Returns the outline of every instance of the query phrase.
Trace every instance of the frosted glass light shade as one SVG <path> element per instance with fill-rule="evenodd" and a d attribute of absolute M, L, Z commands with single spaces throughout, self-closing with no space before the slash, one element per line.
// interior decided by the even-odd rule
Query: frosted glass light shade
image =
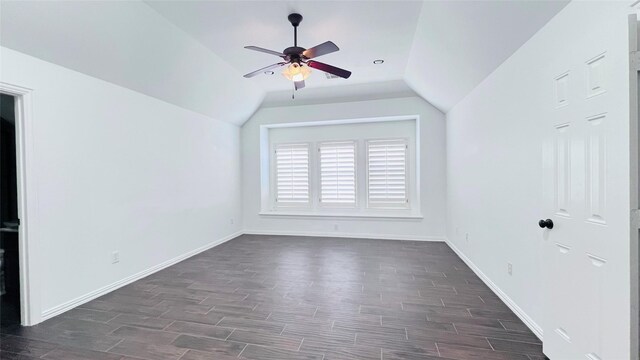
<path fill-rule="evenodd" d="M 289 80 L 296 82 L 306 80 L 312 71 L 306 66 L 297 63 L 293 63 L 285 68 L 282 74 Z"/>

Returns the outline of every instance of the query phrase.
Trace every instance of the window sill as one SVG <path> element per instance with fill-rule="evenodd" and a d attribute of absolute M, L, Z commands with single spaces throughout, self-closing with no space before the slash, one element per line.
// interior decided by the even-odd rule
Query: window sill
<path fill-rule="evenodd" d="M 259 212 L 259 216 L 272 217 L 295 218 L 340 218 L 363 219 L 393 219 L 416 220 L 424 219 L 422 215 L 402 214 L 368 214 L 346 213 L 327 213 L 305 212 L 279 211 L 267 212 Z"/>

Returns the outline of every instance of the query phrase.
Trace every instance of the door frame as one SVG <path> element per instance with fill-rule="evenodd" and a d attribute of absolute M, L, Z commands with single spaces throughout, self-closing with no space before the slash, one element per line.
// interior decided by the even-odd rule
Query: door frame
<path fill-rule="evenodd" d="M 19 261 L 21 324 L 25 326 L 35 325 L 41 321 L 40 300 L 38 290 L 36 266 L 39 262 L 35 260 L 36 251 L 32 241 L 34 217 L 36 206 L 36 197 L 34 183 L 34 168 L 31 156 L 33 152 L 32 129 L 32 102 L 33 90 L 23 87 L 6 83 L 0 81 L 0 93 L 13 96 L 15 100 L 16 146 L 16 164 L 18 207 L 18 215 L 20 220 L 19 233 Z"/>
<path fill-rule="evenodd" d="M 640 239 L 640 197 L 640 175 L 639 118 L 639 105 L 640 47 L 638 33 L 640 29 L 637 14 L 630 14 L 628 18 L 629 30 L 629 59 L 630 121 L 629 127 L 630 133 L 630 204 L 631 211 L 630 248 L 630 266 L 631 270 L 630 283 L 630 303 L 631 307 L 630 312 L 630 337 L 631 353 L 634 360 L 639 359 L 640 345 L 640 248 L 638 243 Z M 635 2 L 632 7 L 639 3 Z"/>

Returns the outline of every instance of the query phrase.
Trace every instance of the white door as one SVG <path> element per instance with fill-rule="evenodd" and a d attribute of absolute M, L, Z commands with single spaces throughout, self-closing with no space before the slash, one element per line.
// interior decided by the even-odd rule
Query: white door
<path fill-rule="evenodd" d="M 556 64 L 549 64 L 549 118 L 544 120 L 546 141 L 543 147 L 545 202 L 546 209 L 540 220 L 551 220 L 540 225 L 553 225 L 553 229 L 541 229 L 544 249 L 542 266 L 545 271 L 543 341 L 544 352 L 551 360 L 587 359 L 596 360 L 628 358 L 628 337 L 628 330 L 618 319 L 628 319 L 629 308 L 622 309 L 628 280 L 624 273 L 623 242 L 629 243 L 624 221 L 629 215 L 620 204 L 618 194 L 623 194 L 619 180 L 624 165 L 615 155 L 621 145 L 620 131 L 628 119 L 622 117 L 614 93 L 606 88 L 612 74 L 605 42 L 584 43 L 583 51 L 559 56 Z"/>

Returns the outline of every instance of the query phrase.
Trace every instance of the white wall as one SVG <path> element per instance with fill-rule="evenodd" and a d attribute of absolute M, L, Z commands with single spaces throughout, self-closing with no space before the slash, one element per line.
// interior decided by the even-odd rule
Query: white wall
<path fill-rule="evenodd" d="M 37 301 L 45 314 L 65 308 L 77 298 L 166 261 L 226 237 L 241 230 L 240 157 L 240 130 L 236 126 L 192 112 L 147 96 L 5 48 L 0 48 L 2 60 L 0 81 L 33 89 L 33 115 L 28 147 L 28 181 L 34 192 L 27 194 L 37 205 L 27 209 L 30 220 L 30 242 L 36 249 L 35 277 L 40 285 Z M 120 263 L 111 264 L 111 252 L 120 251 Z"/>
<path fill-rule="evenodd" d="M 616 106 L 608 107 L 608 143 L 608 173 L 616 183 L 612 184 L 614 191 L 608 193 L 609 225 L 628 230 L 629 193 L 628 84 L 628 43 L 627 14 L 630 2 L 572 2 L 447 114 L 448 239 L 508 296 L 539 327 L 545 322 L 543 273 L 546 265 L 543 255 L 543 231 L 536 226 L 538 219 L 552 217 L 543 198 L 543 142 L 552 129 L 550 121 L 554 110 L 554 77 L 570 69 L 576 85 L 568 91 L 574 99 L 584 99 L 586 92 L 583 82 L 587 59 L 606 51 L 607 61 L 607 93 L 600 101 L 609 101 Z M 621 236 L 607 240 L 610 251 L 611 275 L 607 280 L 608 284 L 617 284 L 613 309 L 617 317 L 605 320 L 606 326 L 616 324 L 616 329 L 606 329 L 608 337 L 614 336 L 623 343 L 628 340 L 628 319 L 624 315 L 629 308 L 629 239 Z M 625 358 L 610 355 L 629 350 L 621 345 L 603 358 Z M 513 263 L 513 277 L 507 274 L 507 262 Z M 585 107 L 583 117 L 593 115 Z M 464 240 L 467 232 L 470 240 Z"/>
<path fill-rule="evenodd" d="M 252 233 L 276 234 L 342 236 L 391 238 L 396 239 L 443 240 L 445 233 L 445 194 L 446 190 L 445 175 L 445 128 L 444 115 L 425 101 L 417 97 L 400 98 L 355 102 L 268 108 L 261 108 L 242 128 L 243 207 L 245 230 Z M 260 125 L 309 121 L 333 120 L 420 114 L 421 125 L 421 181 L 420 188 L 423 219 L 350 219 L 302 217 L 280 217 L 259 215 L 261 203 L 260 178 Z M 334 225 L 339 226 L 336 231 Z"/>

